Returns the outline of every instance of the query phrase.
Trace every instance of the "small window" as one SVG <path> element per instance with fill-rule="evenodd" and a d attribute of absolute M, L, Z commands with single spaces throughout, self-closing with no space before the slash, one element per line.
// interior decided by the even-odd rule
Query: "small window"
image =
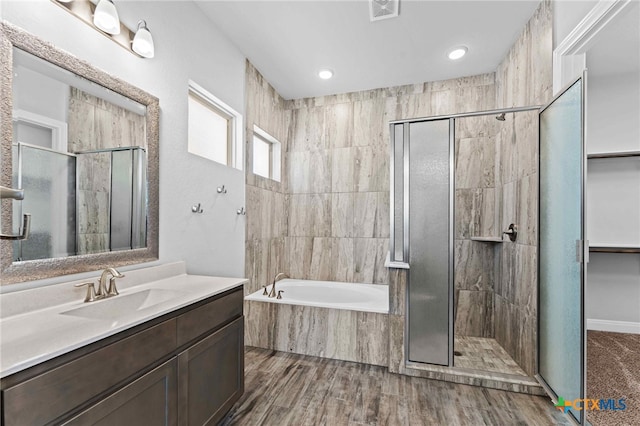
<path fill-rule="evenodd" d="M 280 181 L 281 157 L 281 143 L 264 131 L 258 127 L 254 125 L 253 146 L 253 173 L 260 176 L 278 181 Z"/>
<path fill-rule="evenodd" d="M 238 168 L 241 161 L 240 155 L 241 150 L 237 148 L 241 116 L 227 105 L 194 83 L 190 83 L 188 97 L 188 152 L 222 164 Z"/>

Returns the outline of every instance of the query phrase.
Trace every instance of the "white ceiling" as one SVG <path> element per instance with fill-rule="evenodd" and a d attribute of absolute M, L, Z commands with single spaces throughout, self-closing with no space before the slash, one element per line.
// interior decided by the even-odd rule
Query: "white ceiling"
<path fill-rule="evenodd" d="M 518 36 L 538 5 L 539 1 L 435 1 L 401 0 L 399 17 L 373 22 L 369 18 L 369 5 L 366 0 L 284 1 L 263 0 L 259 1 L 216 1 L 194 0 L 211 21 L 233 42 L 285 99 L 310 97 L 460 77 L 494 71 Z M 458 45 L 467 45 L 469 53 L 459 61 L 452 61 L 447 58 L 448 49 Z M 320 68 L 330 68 L 336 73 L 331 80 L 323 81 L 316 76 Z"/>
<path fill-rule="evenodd" d="M 635 72 L 640 72 L 640 2 L 632 2 L 621 14 L 617 15 L 607 27 L 596 35 L 594 45 L 587 51 L 587 68 L 590 76 L 602 76 Z"/>

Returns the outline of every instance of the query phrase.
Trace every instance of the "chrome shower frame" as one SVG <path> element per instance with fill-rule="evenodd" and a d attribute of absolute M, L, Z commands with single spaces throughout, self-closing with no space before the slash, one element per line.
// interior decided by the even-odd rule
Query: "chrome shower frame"
<path fill-rule="evenodd" d="M 409 214 L 410 196 L 409 192 L 410 178 L 409 127 L 411 123 L 448 120 L 449 124 L 449 239 L 448 255 L 449 259 L 448 296 L 448 367 L 454 366 L 454 274 L 455 202 L 455 120 L 459 118 L 473 117 L 531 111 L 540 111 L 541 105 L 498 109 L 445 115 L 389 121 L 390 149 L 390 227 L 389 266 L 395 268 L 410 269 L 410 223 Z M 403 148 L 402 153 L 403 157 L 401 162 L 403 175 L 402 213 L 400 218 L 395 216 L 396 202 L 395 172 L 396 164 L 396 130 L 397 126 L 401 127 Z M 409 271 L 405 301 L 406 311 L 404 329 L 405 340 L 404 351 L 405 366 L 415 362 L 409 359 L 409 304 L 411 275 Z M 402 220 L 402 258 L 396 256 L 396 224 Z"/>

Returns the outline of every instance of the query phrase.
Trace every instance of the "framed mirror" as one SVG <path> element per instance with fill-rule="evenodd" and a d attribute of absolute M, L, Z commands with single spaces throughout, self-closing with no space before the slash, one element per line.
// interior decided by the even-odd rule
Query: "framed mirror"
<path fill-rule="evenodd" d="M 23 189 L 23 200 L 2 199 L 0 225 L 2 235 L 18 235 L 25 215 L 30 215 L 30 231 L 27 239 L 0 239 L 0 284 L 9 284 L 156 260 L 158 256 L 158 180 L 159 100 L 136 87 L 114 77 L 30 34 L 8 23 L 1 23 L 0 28 L 0 159 L 1 166 L 0 187 Z"/>

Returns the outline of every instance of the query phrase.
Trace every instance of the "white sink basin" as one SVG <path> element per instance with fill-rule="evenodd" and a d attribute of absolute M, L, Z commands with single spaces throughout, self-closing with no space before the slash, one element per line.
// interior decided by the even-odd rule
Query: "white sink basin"
<path fill-rule="evenodd" d="M 156 289 L 149 289 L 125 295 L 120 295 L 107 299 L 95 302 L 88 303 L 81 307 L 62 312 L 60 314 L 95 319 L 115 320 L 126 315 L 151 307 L 178 297 L 185 296 L 184 292 L 170 290 Z"/>

